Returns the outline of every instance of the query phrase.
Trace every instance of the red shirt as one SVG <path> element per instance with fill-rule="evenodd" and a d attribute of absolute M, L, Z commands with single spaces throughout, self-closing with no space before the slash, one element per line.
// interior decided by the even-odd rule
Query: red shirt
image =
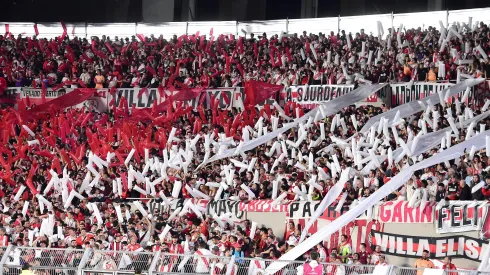
<path fill-rule="evenodd" d="M 450 263 L 449 266 L 446 264 L 443 265 L 442 269 L 447 270 L 456 270 L 456 266 L 454 264 Z"/>
<path fill-rule="evenodd" d="M 4 236 L 0 236 L 0 246 L 8 246 L 9 242 L 9 237 L 6 235 L 2 235 Z"/>
<path fill-rule="evenodd" d="M 365 252 L 358 252 L 359 256 L 359 260 L 361 264 L 367 264 L 367 258 L 369 254 L 367 251 L 363 251 Z"/>
<path fill-rule="evenodd" d="M 84 221 L 85 217 L 84 216 L 80 211 L 78 214 L 74 214 L 74 219 L 79 222 L 82 221 Z"/>
<path fill-rule="evenodd" d="M 136 243 L 138 244 L 132 244 L 128 245 L 128 251 L 135 251 L 141 248 L 140 244 Z"/>
<path fill-rule="evenodd" d="M 85 242 L 89 241 L 94 238 L 94 235 L 87 233 L 85 237 L 79 236 L 76 240 L 77 245 L 82 246 L 82 245 L 86 243 Z"/>
<path fill-rule="evenodd" d="M 180 244 L 172 244 L 172 243 L 168 245 L 170 253 L 179 254 L 183 254 L 184 252 L 183 246 Z"/>
<path fill-rule="evenodd" d="M 294 234 L 294 229 L 292 230 L 288 230 L 285 235 L 285 240 L 288 240 L 291 235 Z"/>

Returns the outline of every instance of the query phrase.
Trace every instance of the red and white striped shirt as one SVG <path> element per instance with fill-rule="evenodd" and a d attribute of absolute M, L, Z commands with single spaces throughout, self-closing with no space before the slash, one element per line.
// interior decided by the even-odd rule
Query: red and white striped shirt
<path fill-rule="evenodd" d="M 6 235 L 2 235 L 4 236 L 0 236 L 0 246 L 8 246 L 9 242 L 9 237 Z"/>
<path fill-rule="evenodd" d="M 122 250 L 122 246 L 121 242 L 119 242 L 113 241 L 110 246 L 110 249 L 114 251 L 120 251 Z"/>

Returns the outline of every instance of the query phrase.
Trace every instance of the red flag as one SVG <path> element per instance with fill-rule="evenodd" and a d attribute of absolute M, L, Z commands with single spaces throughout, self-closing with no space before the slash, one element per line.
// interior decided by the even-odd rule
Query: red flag
<path fill-rule="evenodd" d="M 213 28 L 211 28 L 210 31 L 210 36 L 213 36 Z"/>
<path fill-rule="evenodd" d="M 142 42 L 146 42 L 145 36 L 142 34 L 136 34 L 136 35 Z"/>
<path fill-rule="evenodd" d="M 253 80 L 249 80 L 245 85 L 245 92 L 246 98 L 245 100 L 249 106 L 250 105 L 255 106 L 256 104 L 260 104 L 277 94 L 277 92 L 284 88 L 282 87 L 284 86 L 271 84 L 265 82 L 261 82 Z"/>
<path fill-rule="evenodd" d="M 37 24 L 34 24 L 34 29 L 36 37 L 37 35 L 38 37 L 39 33 L 38 29 Z"/>
<path fill-rule="evenodd" d="M 226 104 L 229 105 L 230 103 L 230 98 L 228 96 L 225 92 L 222 92 L 223 98 Z"/>
<path fill-rule="evenodd" d="M 201 50 L 204 50 L 204 42 L 205 38 L 204 40 L 204 35 L 201 35 L 200 37 L 199 46 Z"/>
<path fill-rule="evenodd" d="M 86 88 L 86 86 L 84 82 L 80 79 L 79 78 L 78 83 L 81 87 Z"/>
<path fill-rule="evenodd" d="M 62 20 L 61 23 L 63 29 L 63 33 L 65 36 L 67 32 L 67 28 L 64 22 Z"/>
<path fill-rule="evenodd" d="M 274 67 L 277 65 L 275 63 L 273 51 L 270 51 L 270 61 L 272 65 L 272 67 Z"/>
<path fill-rule="evenodd" d="M 92 59 L 88 57 L 88 55 L 84 52 L 82 55 L 83 58 L 89 63 L 93 63 L 93 60 Z"/>
<path fill-rule="evenodd" d="M 5 36 L 8 36 L 10 32 L 9 31 L 9 24 L 5 24 Z"/>
<path fill-rule="evenodd" d="M 26 106 L 30 107 L 31 106 L 30 101 L 30 99 L 28 95 L 26 95 L 25 102 Z"/>
<path fill-rule="evenodd" d="M 34 197 L 37 193 L 38 195 L 38 192 L 36 188 L 34 186 L 31 179 L 28 179 L 26 182 L 26 184 L 31 191 L 31 192 Z"/>
<path fill-rule="evenodd" d="M 96 51 L 96 42 L 97 41 L 93 40 L 91 42 L 91 48 L 93 53 L 96 53 L 97 49 Z"/>
<path fill-rule="evenodd" d="M 47 89 L 46 84 L 43 80 L 42 85 L 42 89 L 41 96 L 43 105 L 46 101 L 46 95 Z"/>
<path fill-rule="evenodd" d="M 292 62 L 293 60 L 293 59 L 290 52 L 288 47 L 285 48 L 285 49 L 288 59 L 289 62 Z"/>
<path fill-rule="evenodd" d="M 237 44 L 238 49 L 239 47 L 240 54 L 243 54 L 244 52 L 243 43 L 242 41 L 243 37 L 239 37 Z"/>
<path fill-rule="evenodd" d="M 55 170 L 58 173 L 62 173 L 62 171 L 59 158 L 58 157 L 54 157 L 56 158 L 53 158 L 53 160 L 52 164 L 51 169 Z"/>
<path fill-rule="evenodd" d="M 226 57 L 225 70 L 226 74 L 230 74 L 231 61 L 231 57 L 226 56 L 225 59 Z"/>
<path fill-rule="evenodd" d="M 199 105 L 198 110 L 201 120 L 206 124 L 207 124 L 207 120 L 205 115 L 204 110 L 202 105 Z"/>
<path fill-rule="evenodd" d="M 113 50 L 109 42 L 105 42 L 105 45 L 112 55 L 113 51 Z"/>
<path fill-rule="evenodd" d="M 75 33 L 75 24 L 72 29 L 72 34 L 74 37 Z"/>
<path fill-rule="evenodd" d="M 144 93 L 148 96 L 147 88 L 146 87 L 142 87 L 144 88 L 141 88 L 137 96 L 137 98 L 140 98 L 143 94 Z"/>
<path fill-rule="evenodd" d="M 158 86 L 158 91 L 161 99 L 162 98 L 164 97 L 164 87 L 161 85 Z"/>
<path fill-rule="evenodd" d="M 270 104 L 264 104 L 264 108 L 265 112 L 267 115 L 270 121 L 271 117 L 271 109 Z"/>
<path fill-rule="evenodd" d="M 154 69 L 149 65 L 146 67 L 146 70 L 154 76 L 155 74 L 156 76 L 156 73 Z"/>
<path fill-rule="evenodd" d="M 97 51 L 96 54 L 96 55 L 105 60 L 108 59 L 106 55 L 101 51 Z"/>

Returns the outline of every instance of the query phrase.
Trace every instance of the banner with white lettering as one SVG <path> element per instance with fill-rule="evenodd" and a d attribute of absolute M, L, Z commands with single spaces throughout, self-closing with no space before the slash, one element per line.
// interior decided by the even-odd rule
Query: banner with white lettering
<path fill-rule="evenodd" d="M 409 207 L 407 201 L 390 201 L 374 207 L 374 213 L 378 220 L 383 223 L 434 223 L 434 217 L 433 212 L 435 204 L 434 202 L 429 202 L 423 210 L 419 207 Z"/>
<path fill-rule="evenodd" d="M 157 88 L 147 89 L 140 94 L 141 89 L 137 88 L 123 88 L 121 89 L 116 89 L 113 95 L 108 94 L 108 99 L 107 101 L 109 105 L 114 99 L 114 103 L 116 106 L 120 106 L 120 103 L 123 96 L 126 100 L 130 110 L 133 106 L 138 109 L 145 108 L 152 108 L 154 104 L 160 104 L 162 100 Z"/>
<path fill-rule="evenodd" d="M 303 86 L 291 86 L 281 91 L 281 97 L 287 102 L 291 101 L 296 102 L 302 104 L 317 104 L 329 101 L 333 99 L 346 94 L 354 90 L 354 85 L 312 85 L 310 86 L 307 85 Z"/>
<path fill-rule="evenodd" d="M 170 95 L 170 91 L 164 91 L 165 95 L 162 99 L 157 88 L 149 88 L 142 92 L 141 93 L 141 88 L 125 88 L 123 89 L 116 89 L 114 95 L 108 94 L 108 98 L 107 103 L 112 102 L 115 96 L 114 102 L 118 107 L 123 96 L 128 102 L 128 108 L 130 108 L 134 105 L 136 109 L 147 108 L 152 108 L 155 103 L 158 104 L 162 103 L 166 100 L 166 96 Z M 184 103 L 184 106 L 190 106 L 195 109 L 200 105 L 206 108 L 211 108 L 211 100 L 213 97 L 217 99 L 220 109 L 231 109 L 237 101 L 237 97 L 243 97 L 242 88 L 237 87 L 235 88 L 220 88 L 203 90 L 203 92 L 195 98 Z"/>
<path fill-rule="evenodd" d="M 474 261 L 480 261 L 489 242 L 462 235 L 456 235 L 441 237 L 431 237 L 394 234 L 384 232 L 380 232 L 376 230 L 371 230 L 371 246 L 373 250 L 378 244 L 381 248 L 381 253 L 384 254 L 410 258 L 419 258 L 423 255 L 423 250 L 428 250 L 430 253 L 429 259 L 443 259 L 448 256 L 455 258 L 459 258 L 468 259 Z"/>
<path fill-rule="evenodd" d="M 486 218 L 488 205 L 487 202 L 459 201 L 450 201 L 449 204 L 444 206 L 436 212 L 436 232 L 439 233 L 464 232 L 481 230 Z"/>

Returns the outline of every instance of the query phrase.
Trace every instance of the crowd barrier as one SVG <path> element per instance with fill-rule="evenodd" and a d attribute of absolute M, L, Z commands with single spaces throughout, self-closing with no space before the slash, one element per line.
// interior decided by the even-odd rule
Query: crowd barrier
<path fill-rule="evenodd" d="M 68 34 L 86 38 L 105 35 L 110 36 L 129 37 L 139 34 L 149 35 L 153 34 L 158 37 L 161 33 L 167 39 L 174 35 L 193 34 L 198 32 L 202 35 L 209 34 L 211 27 L 214 34 L 227 34 L 239 35 L 243 34 L 242 30 L 248 33 L 273 35 L 281 32 L 301 34 L 305 31 L 318 34 L 320 32 L 329 34 L 332 30 L 335 34 L 341 30 L 355 34 L 363 28 L 367 34 L 372 33 L 377 37 L 378 29 L 377 20 L 382 23 L 385 35 L 389 28 L 398 28 L 402 23 L 407 29 L 432 26 L 439 29 L 441 21 L 446 27 L 456 22 L 463 22 L 468 23 L 468 18 L 472 16 L 472 26 L 478 22 L 490 23 L 489 8 L 474 9 L 396 14 L 396 13 L 379 14 L 359 16 L 301 19 L 288 19 L 240 22 L 236 21 L 179 22 L 153 23 L 114 23 L 108 24 L 76 23 L 66 24 Z M 46 38 L 53 38 L 61 35 L 63 31 L 60 23 L 38 23 L 37 28 L 39 32 L 39 37 Z M 21 34 L 25 36 L 31 36 L 35 34 L 34 23 L 6 22 L 2 24 L 9 24 L 9 31 L 14 35 Z"/>
<path fill-rule="evenodd" d="M 153 253 L 147 252 L 134 252 L 103 250 L 93 250 L 42 248 L 8 246 L 0 249 L 0 275 L 19 275 L 23 264 L 27 262 L 36 274 L 85 275 L 119 275 L 134 274 L 134 270 L 141 270 L 143 274 L 153 275 L 174 274 L 217 274 L 240 275 L 275 274 L 288 275 L 297 274 L 297 270 L 303 265 L 305 261 L 281 261 L 288 264 L 280 270 L 274 270 L 269 267 L 275 260 L 257 258 L 225 257 L 210 255 L 164 253 L 159 251 Z M 330 263 L 322 261 L 323 274 L 357 275 L 361 274 L 394 275 L 416 275 L 423 274 L 424 269 L 398 266 L 388 266 L 381 268 L 371 265 L 349 264 Z M 484 272 L 463 269 L 447 271 L 446 275 L 490 275 Z"/>

